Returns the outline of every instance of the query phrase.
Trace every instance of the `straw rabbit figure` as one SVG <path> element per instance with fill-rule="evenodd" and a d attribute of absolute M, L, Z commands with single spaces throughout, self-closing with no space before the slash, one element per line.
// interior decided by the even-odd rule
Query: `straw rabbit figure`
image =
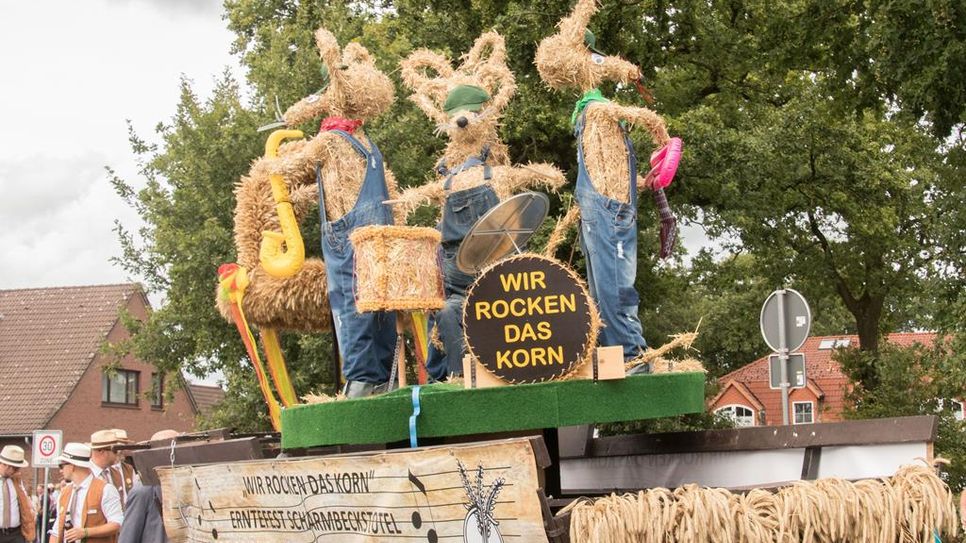
<path fill-rule="evenodd" d="M 619 105 L 604 98 L 596 86 L 607 80 L 624 84 L 640 81 L 640 71 L 637 66 L 616 56 L 606 56 L 596 49 L 596 38 L 587 28 L 590 18 L 598 10 L 594 0 L 577 0 L 574 10 L 560 22 L 558 32 L 542 40 L 536 52 L 535 63 L 542 80 L 555 91 L 568 89 L 582 93 L 571 116 L 577 140 L 578 175 L 574 194 L 580 210 L 580 241 L 586 261 L 589 290 L 597 303 L 605 324 L 599 341 L 603 346 L 621 345 L 626 361 L 638 360 L 647 347 L 638 313 L 639 297 L 634 285 L 637 268 L 637 191 L 642 188 L 652 188 L 661 213 L 662 256 L 669 254 L 674 239 L 674 222 L 662 190 L 673 177 L 680 155 L 680 139 L 669 137 L 664 120 L 650 109 Z M 659 149 L 651 158 L 653 168 L 645 178 L 637 175 L 637 158 L 627 131 L 636 125 L 646 129 Z M 562 239 L 561 231 L 568 226 L 565 220 L 560 222 L 551 237 L 551 241 Z M 638 371 L 649 372 L 649 365 L 644 361 Z M 574 219 L 577 213 L 568 213 L 567 219 Z"/>
<path fill-rule="evenodd" d="M 571 14 L 560 21 L 558 33 L 543 39 L 536 50 L 535 63 L 541 78 L 549 87 L 557 91 L 574 90 L 583 93 L 594 90 L 603 82 L 608 81 L 626 84 L 638 81 L 642 74 L 637 66 L 617 56 L 605 56 L 591 49 L 587 43 L 587 26 L 591 17 L 598 10 L 594 0 L 578 0 Z M 630 173 L 622 123 L 631 127 L 640 126 L 649 131 L 657 147 L 664 147 L 670 140 L 663 118 L 647 108 L 626 106 L 607 101 L 600 101 L 586 108 L 583 152 L 588 172 L 597 191 L 606 197 L 628 203 Z M 636 182 L 638 189 L 650 188 L 653 180 L 637 175 Z"/>
<path fill-rule="evenodd" d="M 276 278 L 265 272 L 259 263 L 259 251 L 263 231 L 281 231 L 269 179 L 270 174 L 281 173 L 288 187 L 296 218 L 301 221 L 319 205 L 315 165 L 320 166 L 327 215 L 330 220 L 338 219 L 353 208 L 366 172 L 366 160 L 343 138 L 324 128 L 315 138 L 282 143 L 275 159 L 263 157 L 256 160 L 248 174 L 236 185 L 235 240 L 238 263 L 248 269 L 251 281 L 245 293 L 243 308 L 252 324 L 262 327 L 312 332 L 325 331 L 331 328 L 325 265 L 320 258 L 307 258 L 299 271 L 290 278 Z M 371 120 L 386 111 L 395 99 L 393 86 L 390 79 L 376 68 L 368 50 L 356 43 L 349 43 L 342 51 L 333 35 L 321 27 L 315 35 L 323 66 L 325 89 L 301 100 L 285 111 L 284 120 L 290 128 L 323 116 L 346 120 L 339 127 L 358 125 L 353 134 L 366 146 L 362 121 Z M 387 166 L 384 175 L 390 195 L 396 195 L 396 181 Z M 218 307 L 226 319 L 230 319 L 230 310 L 226 301 L 218 297 Z"/>
<path fill-rule="evenodd" d="M 503 37 L 492 31 L 480 36 L 459 67 L 453 68 L 446 56 L 424 49 L 416 50 L 402 62 L 403 81 L 413 92 L 410 98 L 437 127 L 437 132 L 445 134 L 449 139 L 440 163 L 448 169 L 457 169 L 461 164 L 487 150 L 486 164 L 492 166 L 491 179 L 485 179 L 482 168 L 466 168 L 455 174 L 449 189 L 443 189 L 448 174 L 438 167 L 436 181 L 405 190 L 394 203 L 407 213 L 424 204 L 442 205 L 451 193 L 487 184 L 501 200 L 526 188 L 542 185 L 553 192 L 565 183 L 565 177 L 559 169 L 549 164 L 510 165 L 506 147 L 498 135 L 500 119 L 516 90 L 515 80 L 506 63 L 506 50 Z M 483 103 L 474 103 L 475 107 L 447 109 L 447 102 L 452 102 L 453 95 L 466 87 L 474 87 L 485 91 Z"/>
<path fill-rule="evenodd" d="M 458 270 L 455 261 L 459 245 L 477 219 L 502 200 L 527 188 L 540 185 L 554 192 L 565 183 L 565 177 L 559 169 L 549 164 L 510 165 L 506 147 L 499 138 L 498 129 L 501 116 L 516 90 L 514 77 L 507 66 L 504 38 L 495 32 L 481 34 L 458 68 L 454 68 L 445 56 L 423 49 L 415 51 L 402 62 L 403 81 L 413 92 L 410 98 L 449 140 L 436 169 L 436 179 L 424 185 L 405 190 L 393 204 L 407 214 L 421 205 L 429 203 L 442 207 L 439 227 L 442 236 L 446 305 L 434 318 L 439 341 L 433 341 L 426 366 L 433 378 L 442 379 L 449 375 L 462 373 L 462 356 L 465 351 L 461 319 L 465 293 L 475 277 Z"/>

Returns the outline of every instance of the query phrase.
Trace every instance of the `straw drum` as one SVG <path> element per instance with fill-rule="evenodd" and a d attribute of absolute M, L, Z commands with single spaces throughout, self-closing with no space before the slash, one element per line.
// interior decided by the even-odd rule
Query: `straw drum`
<path fill-rule="evenodd" d="M 441 269 L 441 235 L 436 229 L 420 227 L 374 225 L 360 228 L 349 235 L 355 252 L 355 284 L 356 306 L 360 312 L 379 311 L 412 311 L 441 309 L 444 304 L 444 293 Z"/>

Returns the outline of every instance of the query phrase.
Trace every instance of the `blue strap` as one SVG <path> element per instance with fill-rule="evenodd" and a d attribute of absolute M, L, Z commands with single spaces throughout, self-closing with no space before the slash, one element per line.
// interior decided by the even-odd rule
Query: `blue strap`
<path fill-rule="evenodd" d="M 409 426 L 410 444 L 411 448 L 415 448 L 418 446 L 417 439 L 417 434 L 416 423 L 421 410 L 420 405 L 420 385 L 415 385 L 412 390 L 412 397 L 413 413 L 409 419 Z"/>
<path fill-rule="evenodd" d="M 317 161 L 315 167 L 316 179 L 318 188 L 319 210 L 320 220 L 323 229 L 327 221 L 322 178 L 321 173 L 321 162 Z"/>

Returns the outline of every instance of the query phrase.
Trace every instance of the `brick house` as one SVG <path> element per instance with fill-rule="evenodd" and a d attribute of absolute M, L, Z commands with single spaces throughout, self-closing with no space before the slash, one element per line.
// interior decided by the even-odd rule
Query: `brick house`
<path fill-rule="evenodd" d="M 849 380 L 832 356 L 836 348 L 858 345 L 858 337 L 854 335 L 809 337 L 798 351 L 805 355 L 806 387 L 791 390 L 789 396 L 789 421 L 794 424 L 840 421 L 845 407 L 845 397 L 851 385 Z M 718 379 L 722 389 L 709 403 L 709 411 L 731 415 L 739 426 L 782 425 L 781 390 L 771 388 L 767 355 Z M 893 333 L 884 338 L 889 343 L 901 346 L 910 346 L 914 344 L 931 345 L 936 337 L 936 333 Z M 964 404 L 960 401 L 953 401 L 954 408 L 958 409 L 957 416 L 962 420 Z"/>
<path fill-rule="evenodd" d="M 193 428 L 198 409 L 188 387 L 176 387 L 171 398 L 165 397 L 166 387 L 153 365 L 128 356 L 121 360 L 115 371 L 104 370 L 113 360 L 99 350 L 104 341 L 114 342 L 130 337 L 119 317 L 119 310 L 123 309 L 136 318 L 147 318 L 150 303 L 137 284 L 74 287 L 0 290 L 0 445 L 15 444 L 23 446 L 29 455 L 31 433 L 39 429 L 63 430 L 64 440 L 86 442 L 94 431 L 106 428 L 124 428 L 132 440 L 145 440 L 158 430 L 168 428 L 189 432 Z"/>

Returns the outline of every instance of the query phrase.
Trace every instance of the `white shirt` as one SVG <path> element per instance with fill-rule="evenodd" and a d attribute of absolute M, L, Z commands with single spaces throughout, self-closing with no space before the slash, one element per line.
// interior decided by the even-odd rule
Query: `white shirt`
<path fill-rule="evenodd" d="M 19 505 L 16 491 L 12 479 L 8 478 L 3 478 L 3 491 L 7 493 L 11 507 L 11 522 L 10 527 L 16 527 L 21 524 L 20 519 Z M 3 506 L 3 500 L 0 500 L 0 522 L 1 524 L 5 513 Z"/>
<path fill-rule="evenodd" d="M 107 522 L 122 524 L 124 518 L 120 503 L 120 498 L 116 488 L 109 484 L 105 484 L 100 505 Z M 73 484 L 75 496 L 70 497 L 74 504 L 70 515 L 75 527 L 82 528 L 81 522 L 84 517 L 87 493 L 94 476 L 93 472 L 79 485 Z M 64 513 L 58 504 L 57 516 L 54 527 L 59 526 L 60 520 Z"/>

